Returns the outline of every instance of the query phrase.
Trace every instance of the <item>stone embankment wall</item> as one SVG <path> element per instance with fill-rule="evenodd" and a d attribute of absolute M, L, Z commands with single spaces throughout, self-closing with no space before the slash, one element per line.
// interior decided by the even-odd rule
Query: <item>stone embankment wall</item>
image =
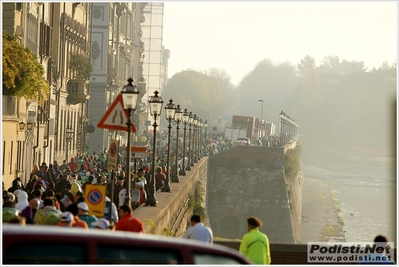
<path fill-rule="evenodd" d="M 189 196 L 193 194 L 197 181 L 201 181 L 204 186 L 206 183 L 208 167 L 207 162 L 209 158 L 205 157 L 195 164 L 191 171 L 187 171 L 187 176 L 179 176 L 181 182 L 177 183 L 170 183 L 171 191 L 169 192 L 164 192 L 158 191 L 156 194 L 156 199 L 158 202 L 156 206 L 145 206 L 143 205 L 133 211 L 133 215 L 139 219 L 144 223 L 146 233 L 152 233 L 162 235 L 171 235 L 179 237 L 185 233 L 192 213 L 188 208 L 188 202 Z"/>
<path fill-rule="evenodd" d="M 250 216 L 256 216 L 264 222 L 260 230 L 267 234 L 271 243 L 298 243 L 300 239 L 303 178 L 299 176 L 294 179 L 286 179 L 284 172 L 284 160 L 285 150 L 293 148 L 285 147 L 238 146 L 209 158 L 208 169 L 206 208 L 210 223 L 215 236 L 227 238 L 241 238 L 247 231 L 246 219 Z"/>

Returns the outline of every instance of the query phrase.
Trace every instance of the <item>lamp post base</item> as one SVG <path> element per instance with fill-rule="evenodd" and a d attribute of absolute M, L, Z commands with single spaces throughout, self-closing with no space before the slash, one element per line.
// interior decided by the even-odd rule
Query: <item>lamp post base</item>
<path fill-rule="evenodd" d="M 180 179 L 179 180 L 178 176 L 172 176 L 170 180 L 172 183 L 179 183 Z"/>
<path fill-rule="evenodd" d="M 160 189 L 162 193 L 163 192 L 170 192 L 171 190 L 171 186 L 170 188 L 169 183 L 167 183 Z"/>
<path fill-rule="evenodd" d="M 189 164 L 186 168 L 187 171 L 191 171 L 191 168 Z"/>
<path fill-rule="evenodd" d="M 151 194 L 147 199 L 145 202 L 145 206 L 157 206 L 155 205 L 159 202 L 155 199 L 155 195 L 153 194 Z"/>
<path fill-rule="evenodd" d="M 184 168 L 183 168 L 179 170 L 179 175 L 185 176 L 186 174 L 186 172 Z"/>

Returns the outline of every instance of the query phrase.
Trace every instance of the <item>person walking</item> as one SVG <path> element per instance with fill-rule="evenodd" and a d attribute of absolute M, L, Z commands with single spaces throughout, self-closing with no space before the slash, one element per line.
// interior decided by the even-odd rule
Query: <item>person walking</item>
<path fill-rule="evenodd" d="M 247 257 L 251 260 L 256 264 L 271 264 L 269 241 L 267 236 L 258 229 L 262 226 L 262 221 L 256 217 L 252 216 L 247 219 L 248 227 L 248 233 L 244 234 L 240 244 L 239 251 L 241 253 Z"/>
<path fill-rule="evenodd" d="M 57 225 L 57 226 L 64 227 L 73 227 L 74 221 L 75 223 L 73 214 L 67 211 L 65 212 L 63 212 L 58 224 Z"/>
<path fill-rule="evenodd" d="M 79 211 L 79 209 L 76 203 L 72 203 L 66 208 L 66 212 L 70 212 L 73 216 L 73 217 L 72 227 L 80 228 L 89 229 L 88 225 L 86 221 L 80 219 L 78 215 Z M 58 225 L 59 227 L 61 223 L 59 221 Z"/>
<path fill-rule="evenodd" d="M 155 181 L 156 191 L 157 191 L 163 187 L 166 181 L 166 176 L 163 172 L 162 174 L 162 168 L 160 166 L 156 166 L 158 167 L 155 167 L 155 173 L 156 171 L 155 177 Z"/>
<path fill-rule="evenodd" d="M 192 215 L 190 219 L 191 225 L 192 227 L 189 228 L 183 236 L 183 238 L 192 239 L 202 241 L 211 244 L 213 243 L 213 233 L 211 229 L 203 224 L 201 221 L 201 216 L 199 215 Z"/>
<path fill-rule="evenodd" d="M 116 225 L 115 230 L 126 231 L 144 233 L 144 230 L 142 222 L 138 219 L 132 216 L 132 209 L 127 205 L 123 205 L 119 207 L 119 218 L 120 218 Z"/>
<path fill-rule="evenodd" d="M 62 213 L 60 210 L 56 209 L 54 201 L 52 198 L 46 198 L 43 202 L 44 207 L 42 208 L 44 209 L 38 209 L 35 214 L 33 218 L 35 224 L 42 225 L 57 225 Z"/>
<path fill-rule="evenodd" d="M 99 219 L 94 215 L 89 215 L 89 210 L 88 205 L 84 202 L 80 202 L 77 204 L 78 212 L 78 218 L 81 220 L 86 222 L 88 227 L 90 228 L 94 228 L 95 227 L 91 224 Z"/>

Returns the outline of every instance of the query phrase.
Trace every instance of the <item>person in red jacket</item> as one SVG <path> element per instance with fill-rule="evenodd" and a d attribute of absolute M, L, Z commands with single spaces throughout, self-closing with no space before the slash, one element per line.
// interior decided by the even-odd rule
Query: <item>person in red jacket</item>
<path fill-rule="evenodd" d="M 75 173 L 77 170 L 78 164 L 76 163 L 74 158 L 71 158 L 71 160 L 68 164 L 69 168 L 72 173 Z"/>
<path fill-rule="evenodd" d="M 144 230 L 142 222 L 138 219 L 134 217 L 133 217 L 131 208 L 127 205 L 123 205 L 119 207 L 119 218 L 120 218 L 116 225 L 115 230 L 126 231 L 142 233 L 144 233 Z"/>

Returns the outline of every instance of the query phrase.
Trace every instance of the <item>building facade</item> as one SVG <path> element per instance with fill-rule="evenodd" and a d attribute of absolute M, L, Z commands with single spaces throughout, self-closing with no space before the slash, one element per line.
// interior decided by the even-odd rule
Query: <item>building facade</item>
<path fill-rule="evenodd" d="M 49 164 L 64 158 L 69 148 L 72 152 L 78 148 L 77 138 L 71 138 L 69 147 L 66 146 L 66 138 L 64 133 L 66 128 L 65 121 L 71 122 L 70 127 L 76 132 L 78 107 L 67 103 L 68 94 L 67 83 L 73 75 L 68 67 L 69 54 L 73 51 L 77 53 L 84 53 L 87 34 L 85 24 L 87 10 L 85 4 L 59 3 L 44 3 L 2 3 L 3 11 L 3 29 L 17 37 L 20 44 L 27 48 L 35 55 L 44 69 L 46 79 L 50 87 L 50 92 L 47 99 L 41 99 L 44 103 L 39 105 L 37 101 L 27 101 L 23 98 L 18 99 L 3 92 L 3 102 L 8 104 L 3 106 L 2 131 L 2 145 L 3 153 L 2 176 L 5 186 L 10 185 L 13 179 L 19 176 L 24 183 L 29 179 L 33 165 L 39 166 L 43 163 Z M 32 125 L 31 129 L 27 129 L 27 125 Z M 17 129 L 16 133 L 9 129 Z"/>
<path fill-rule="evenodd" d="M 146 19 L 144 10 L 147 3 L 128 2 L 124 3 L 48 2 L 25 2 L 23 3 L 2 3 L 3 21 L 3 29 L 17 37 L 20 44 L 30 49 L 44 68 L 45 78 L 50 86 L 50 92 L 44 104 L 8 95 L 3 92 L 2 121 L 2 179 L 7 189 L 16 177 L 20 177 L 24 184 L 28 181 L 34 165 L 40 166 L 43 162 L 48 166 L 55 163 L 61 165 L 63 161 L 84 153 L 100 152 L 107 148 L 109 137 L 127 141 L 124 133 L 98 128 L 97 124 L 131 76 L 142 94 L 146 94 L 146 78 L 144 74 L 145 44 L 141 27 Z M 145 109 L 148 98 L 144 98 L 141 109 Z M 162 57 L 157 57 L 159 66 L 162 61 Z M 140 116 L 138 111 L 135 115 L 139 121 Z M 147 77 L 153 76 L 147 70 Z M 162 23 L 159 28 L 162 32 Z M 161 76 L 157 70 L 157 76 Z"/>
<path fill-rule="evenodd" d="M 90 84 L 89 117 L 90 124 L 94 130 L 90 135 L 88 146 L 92 152 L 99 153 L 108 148 L 109 138 L 126 140 L 124 132 L 117 132 L 113 130 L 98 128 L 97 125 L 124 86 L 129 78 L 133 78 L 138 86 L 138 80 L 142 79 L 140 58 L 143 51 L 143 45 L 140 39 L 141 35 L 141 23 L 144 19 L 143 14 L 145 3 L 103 3 L 99 2 L 93 4 L 93 16 L 91 21 L 92 37 L 91 57 L 94 64 L 94 68 L 90 78 Z"/>
<path fill-rule="evenodd" d="M 149 97 L 154 95 L 155 90 L 159 92 L 161 96 L 167 81 L 167 69 L 170 51 L 164 48 L 163 43 L 163 25 L 164 3 L 151 2 L 147 4 L 144 10 L 145 20 L 142 25 L 142 30 L 143 34 L 142 39 L 144 43 L 144 54 L 143 75 L 146 82 L 146 93 L 142 99 L 143 104 L 148 103 Z M 152 131 L 152 125 L 153 123 L 149 108 L 145 108 L 142 113 L 141 122 L 143 127 L 140 127 L 148 131 Z M 161 124 L 158 120 L 157 125 Z"/>

